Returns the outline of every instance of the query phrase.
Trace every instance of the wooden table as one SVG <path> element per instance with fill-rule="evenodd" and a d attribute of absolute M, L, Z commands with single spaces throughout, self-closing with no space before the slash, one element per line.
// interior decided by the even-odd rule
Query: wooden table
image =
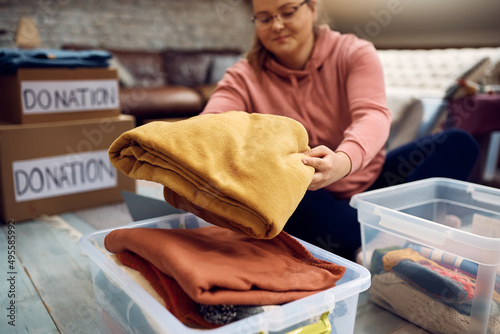
<path fill-rule="evenodd" d="M 0 323 L 0 333 L 38 333 L 42 334 L 53 333 L 83 333 L 94 334 L 100 332 L 100 321 L 96 311 L 93 285 L 88 258 L 80 250 L 78 240 L 81 235 L 94 230 L 93 226 L 84 221 L 73 212 L 57 216 L 49 217 L 45 220 L 23 222 L 1 226 L 0 241 L 0 265 L 2 276 L 0 280 L 0 298 L 1 302 Z M 364 292 L 360 296 L 356 320 L 355 333 L 385 334 L 390 333 L 427 333 L 427 332 L 388 312 L 368 301 Z M 13 250 L 14 245 L 17 259 L 13 262 L 8 259 L 9 252 Z"/>

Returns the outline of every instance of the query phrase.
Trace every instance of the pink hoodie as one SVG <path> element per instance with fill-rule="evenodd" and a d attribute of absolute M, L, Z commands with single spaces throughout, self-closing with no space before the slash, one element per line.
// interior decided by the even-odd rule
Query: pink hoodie
<path fill-rule="evenodd" d="M 348 33 L 344 35 L 331 30 L 326 26 L 322 26 L 319 30 L 313 51 L 303 70 L 291 70 L 279 64 L 273 59 L 269 59 L 259 79 L 246 59 L 240 61 L 228 70 L 207 103 L 203 113 L 215 113 L 233 110 L 288 116 L 302 123 L 308 131 L 310 147 L 324 145 L 335 151 L 343 151 L 350 157 L 352 165 L 349 175 L 325 188 L 342 198 L 347 198 L 368 188 L 377 178 L 385 158 L 384 146 L 389 134 L 391 114 L 387 107 L 382 67 L 375 49 L 372 44 Z"/>

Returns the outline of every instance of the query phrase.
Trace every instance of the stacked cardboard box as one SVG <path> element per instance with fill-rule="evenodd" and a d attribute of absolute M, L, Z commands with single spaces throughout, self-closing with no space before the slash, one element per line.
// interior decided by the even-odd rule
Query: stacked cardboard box
<path fill-rule="evenodd" d="M 0 215 L 2 219 L 20 221 L 37 217 L 44 214 L 55 214 L 121 201 L 121 190 L 135 191 L 135 182 L 117 172 L 109 162 L 107 150 L 111 143 L 122 133 L 134 127 L 135 121 L 133 117 L 120 114 L 119 96 L 117 74 L 115 70 L 104 68 L 46 69 L 19 69 L 15 75 L 0 75 L 0 89 L 2 93 L 2 105 L 0 109 Z"/>

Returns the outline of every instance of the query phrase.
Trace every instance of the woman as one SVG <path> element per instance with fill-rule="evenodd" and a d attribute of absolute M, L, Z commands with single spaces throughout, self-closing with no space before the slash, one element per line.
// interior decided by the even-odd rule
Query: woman
<path fill-rule="evenodd" d="M 307 192 L 299 206 L 285 226 L 285 230 L 291 234 L 352 260 L 355 252 L 361 246 L 360 233 L 355 210 L 348 205 L 351 195 L 367 190 L 377 181 L 378 187 L 392 183 L 401 183 L 411 179 L 413 170 L 406 175 L 400 177 L 382 173 L 386 154 L 384 146 L 388 138 L 391 121 L 391 114 L 386 105 L 386 101 L 382 67 L 373 45 L 350 34 L 343 35 L 315 23 L 318 15 L 315 1 L 307 0 L 300 2 L 293 0 L 253 0 L 254 22 L 256 35 L 255 42 L 246 59 L 239 62 L 228 70 L 209 100 L 203 113 L 213 113 L 235 110 L 288 116 L 302 123 L 308 132 L 310 149 L 302 162 L 315 168 L 315 174 Z M 432 153 L 440 152 L 441 146 L 446 144 L 439 142 Z M 472 167 L 468 166 L 461 177 L 466 177 Z M 467 152 L 467 145 L 463 144 L 462 148 Z M 399 151 L 398 156 L 406 152 Z M 425 174 L 418 177 L 429 177 Z"/>

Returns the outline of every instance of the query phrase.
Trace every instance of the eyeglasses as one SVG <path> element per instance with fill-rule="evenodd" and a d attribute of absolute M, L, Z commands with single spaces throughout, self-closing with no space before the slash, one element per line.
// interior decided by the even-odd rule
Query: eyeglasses
<path fill-rule="evenodd" d="M 274 18 L 279 19 L 281 23 L 286 23 L 292 21 L 296 13 L 301 6 L 309 2 L 311 0 L 306 0 L 295 6 L 287 6 L 280 9 L 277 14 L 273 15 L 269 13 L 259 13 L 252 17 L 251 19 L 257 29 L 269 29 L 272 25 Z"/>

